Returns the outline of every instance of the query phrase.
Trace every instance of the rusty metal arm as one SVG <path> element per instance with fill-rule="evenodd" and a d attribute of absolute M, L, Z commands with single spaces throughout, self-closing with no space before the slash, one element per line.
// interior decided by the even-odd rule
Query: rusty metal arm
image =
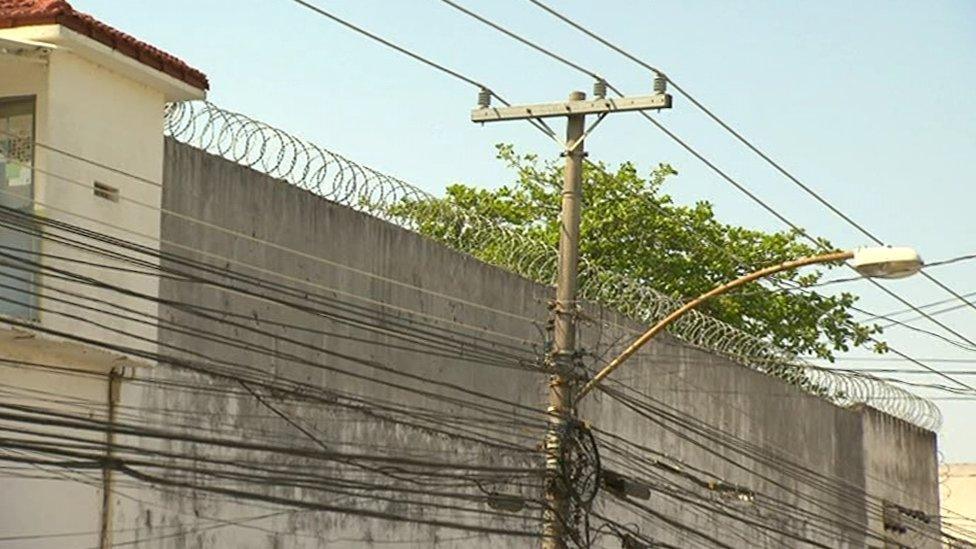
<path fill-rule="evenodd" d="M 777 273 L 810 265 L 851 259 L 855 256 L 853 251 L 839 251 L 816 256 L 812 256 L 777 264 L 743 276 L 735 280 L 717 287 L 688 302 L 678 309 L 671 313 L 645 332 L 636 340 L 584 385 L 577 395 L 577 403 L 590 392 L 604 379 L 620 366 L 632 355 L 650 340 L 682 316 L 710 298 L 723 294 L 740 286 Z"/>

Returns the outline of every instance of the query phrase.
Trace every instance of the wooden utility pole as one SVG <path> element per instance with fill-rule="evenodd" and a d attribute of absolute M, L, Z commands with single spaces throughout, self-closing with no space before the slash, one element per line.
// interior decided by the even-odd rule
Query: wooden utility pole
<path fill-rule="evenodd" d="M 567 125 L 564 151 L 565 161 L 560 230 L 558 273 L 554 306 L 554 348 L 549 366 L 547 430 L 544 442 L 546 461 L 545 498 L 547 506 L 543 518 L 543 549 L 565 549 L 569 526 L 572 522 L 571 505 L 573 487 L 569 485 L 566 473 L 569 469 L 564 439 L 575 421 L 576 359 L 576 329 L 578 314 L 577 300 L 582 173 L 584 153 L 584 139 L 589 131 L 585 126 L 586 114 L 598 114 L 600 120 L 609 113 L 629 111 L 670 108 L 672 98 L 663 91 L 664 79 L 655 83 L 655 95 L 611 99 L 605 98 L 605 82 L 597 82 L 594 88 L 597 97 L 587 101 L 584 92 L 573 91 L 566 102 L 492 108 L 490 104 L 490 92 L 483 90 L 479 95 L 479 105 L 471 114 L 472 121 L 530 120 L 551 117 L 567 117 Z"/>

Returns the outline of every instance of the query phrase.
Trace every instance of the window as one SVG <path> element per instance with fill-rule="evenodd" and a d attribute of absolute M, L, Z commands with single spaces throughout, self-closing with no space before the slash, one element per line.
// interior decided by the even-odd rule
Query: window
<path fill-rule="evenodd" d="M 36 268 L 27 262 L 36 261 L 39 248 L 38 229 L 28 214 L 33 214 L 34 180 L 33 162 L 34 158 L 35 101 L 33 97 L 0 99 L 0 314 L 32 320 L 37 318 Z"/>
<path fill-rule="evenodd" d="M 0 205 L 21 210 L 30 209 L 30 204 L 33 194 L 33 173 L 32 169 L 33 157 L 34 121 L 34 100 L 30 99 L 22 99 L 0 100 L 0 190 L 4 191 L 0 197 Z"/>

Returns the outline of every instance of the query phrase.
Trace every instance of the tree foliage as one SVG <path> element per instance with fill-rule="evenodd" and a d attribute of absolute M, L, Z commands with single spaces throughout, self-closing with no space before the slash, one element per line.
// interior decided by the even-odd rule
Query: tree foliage
<path fill-rule="evenodd" d="M 627 276 L 671 296 L 688 299 L 759 268 L 819 252 L 793 231 L 767 232 L 723 223 L 716 218 L 712 204 L 703 200 L 689 206 L 677 204 L 663 189 L 677 173 L 669 164 L 660 164 L 644 178 L 633 163 L 625 163 L 614 169 L 600 163 L 584 166 L 581 252 L 595 267 Z M 489 262 L 497 255 L 511 252 L 508 242 L 494 240 L 465 241 L 470 238 L 457 219 L 428 213 L 460 209 L 520 233 L 529 240 L 557 247 L 562 181 L 562 163 L 540 160 L 533 154 L 518 155 L 510 145 L 498 145 L 498 157 L 516 172 L 515 182 L 494 190 L 477 189 L 460 183 L 448 186 L 445 198 L 397 205 L 395 214 L 410 219 L 420 232 L 463 249 Z M 780 284 L 765 283 L 752 285 L 704 304 L 702 311 L 793 353 L 832 358 L 834 352 L 863 344 L 879 328 L 855 323 L 849 310 L 857 297 L 847 293 L 829 296 L 809 292 L 783 291 Z M 789 282 L 805 288 L 820 281 L 822 271 L 785 272 L 777 276 L 779 283 Z"/>

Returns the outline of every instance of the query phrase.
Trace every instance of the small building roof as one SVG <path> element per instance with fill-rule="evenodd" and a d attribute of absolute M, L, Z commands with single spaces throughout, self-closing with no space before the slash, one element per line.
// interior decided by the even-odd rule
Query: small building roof
<path fill-rule="evenodd" d="M 172 55 L 99 21 L 90 15 L 77 11 L 65 0 L 0 0 L 0 29 L 40 25 L 57 24 L 88 37 L 146 65 L 201 90 L 209 90 L 209 83 L 206 75 Z"/>

